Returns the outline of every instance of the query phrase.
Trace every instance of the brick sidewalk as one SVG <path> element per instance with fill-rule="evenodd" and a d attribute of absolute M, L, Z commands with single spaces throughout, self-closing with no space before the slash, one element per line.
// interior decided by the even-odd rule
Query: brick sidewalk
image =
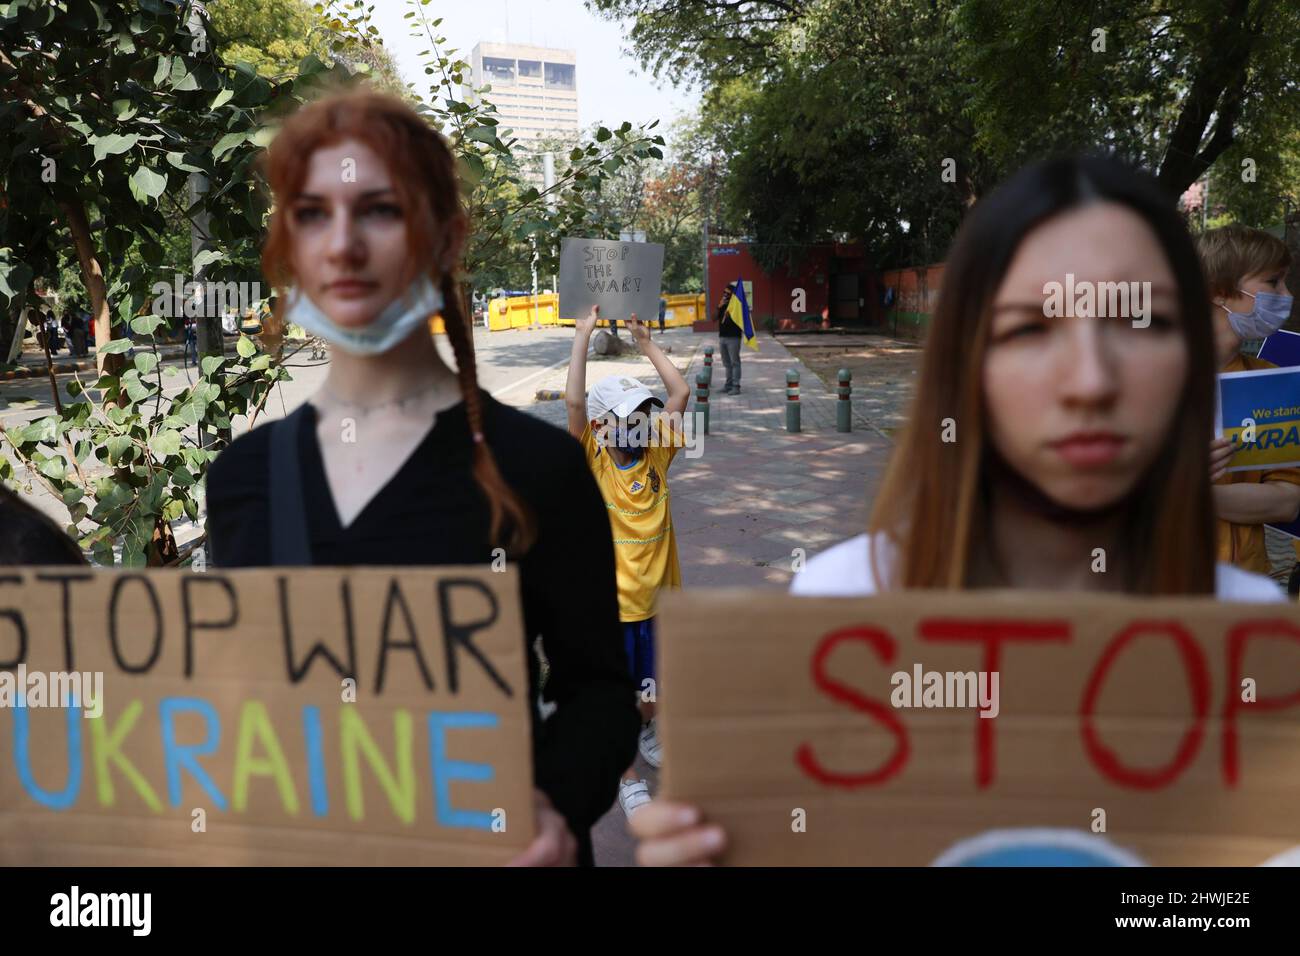
<path fill-rule="evenodd" d="M 715 350 L 709 434 L 704 437 L 703 452 L 696 460 L 678 454 L 669 476 L 684 586 L 787 587 L 794 548 L 810 556 L 864 529 L 868 498 L 873 495 L 891 449 L 891 441 L 867 420 L 862 399 L 854 402 L 853 433 L 835 431 L 837 396 L 774 337 L 762 337 L 758 353 L 742 347 L 741 395 L 726 395 L 720 391 L 726 377 Z M 786 370 L 793 368 L 800 372 L 801 433 L 786 432 Z M 695 373 L 703 367 L 703 349 L 698 349 L 688 375 L 694 388 Z"/>

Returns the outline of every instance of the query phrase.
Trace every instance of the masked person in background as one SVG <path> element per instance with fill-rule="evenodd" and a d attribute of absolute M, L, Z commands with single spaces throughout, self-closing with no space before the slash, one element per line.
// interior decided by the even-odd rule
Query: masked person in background
<path fill-rule="evenodd" d="M 588 344 L 599 317 L 599 306 L 593 306 L 587 317 L 577 321 L 565 391 L 569 432 L 581 443 L 586 460 L 606 502 L 615 550 L 619 609 L 630 673 L 638 689 L 643 724 L 638 749 L 648 764 L 657 769 L 662 759 L 655 721 L 657 693 L 655 686 L 655 619 L 657 599 L 661 589 L 682 587 L 667 473 L 681 444 L 680 423 L 690 397 L 689 384 L 660 348 L 651 341 L 649 329 L 633 314 L 626 321 L 634 341 L 659 375 L 666 391 L 666 400 L 659 399 L 637 379 L 618 375 L 607 376 L 586 392 L 586 360 Z M 650 799 L 648 782 L 629 766 L 620 785 L 619 803 L 628 818 Z M 667 415 L 653 415 L 655 405 Z"/>
<path fill-rule="evenodd" d="M 226 567 L 492 564 L 499 547 L 518 571 L 530 700 L 538 700 L 541 664 L 532 649 L 539 636 L 549 668 L 543 696 L 556 707 L 546 719 L 532 706 L 537 839 L 514 861 L 518 866 L 591 863 L 590 826 L 612 805 L 623 770 L 634 757 L 639 723 L 620 641 L 613 547 L 604 502 L 577 443 L 552 425 L 495 401 L 477 385 L 473 342 L 457 273 L 468 228 L 452 154 L 442 136 L 405 102 L 364 89 L 327 96 L 289 116 L 269 148 L 264 166 L 276 203 L 263 253 L 263 272 L 279 290 L 274 307 L 277 320 L 296 323 L 332 345 L 328 378 L 293 414 L 240 435 L 210 466 L 206 487 L 213 563 Z M 436 348 L 429 324 L 441 313 L 457 369 L 450 369 Z"/>
<path fill-rule="evenodd" d="M 1205 232 L 1197 241 L 1211 299 L 1217 368 L 1221 373 L 1274 368 L 1273 363 L 1241 353 L 1243 341 L 1263 339 L 1279 330 L 1289 317 L 1293 301 L 1284 279 L 1292 260 L 1285 243 L 1265 232 L 1239 225 L 1230 225 Z M 1271 568 L 1265 545 L 1264 523 L 1288 523 L 1300 513 L 1300 468 L 1229 472 L 1225 471 L 1236 448 L 1227 438 L 1212 440 L 1211 471 L 1217 527 L 1217 559 L 1260 574 L 1270 574 Z"/>

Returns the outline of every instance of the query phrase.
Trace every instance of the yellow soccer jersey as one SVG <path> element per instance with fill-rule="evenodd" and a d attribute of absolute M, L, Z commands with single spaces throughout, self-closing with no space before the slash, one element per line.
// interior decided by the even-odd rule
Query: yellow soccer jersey
<path fill-rule="evenodd" d="M 640 458 L 621 468 L 595 438 L 589 424 L 584 430 L 581 440 L 589 464 L 600 488 L 609 513 L 616 553 L 616 570 L 621 622 L 637 622 L 653 617 L 658 591 L 664 587 L 680 588 L 681 578 L 670 506 L 667 470 L 678 449 L 677 435 L 663 419 L 656 417 L 654 429 L 655 439 Z"/>

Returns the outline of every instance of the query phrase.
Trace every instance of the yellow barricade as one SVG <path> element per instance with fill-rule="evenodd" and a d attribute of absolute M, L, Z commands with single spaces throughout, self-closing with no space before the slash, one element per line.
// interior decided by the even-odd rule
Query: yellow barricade
<path fill-rule="evenodd" d="M 489 302 L 489 330 L 496 331 L 508 329 L 527 328 L 535 323 L 542 326 L 573 325 L 573 317 L 559 317 L 558 294 L 540 294 L 536 297 L 526 296 L 494 299 Z M 670 327 L 689 326 L 705 314 L 704 298 L 703 294 L 666 295 L 665 326 Z M 440 315 L 431 320 L 431 329 L 436 334 L 443 334 L 445 329 Z M 657 326 L 657 316 L 651 316 L 648 321 L 651 326 Z M 608 321 L 601 321 L 600 326 L 608 326 Z"/>

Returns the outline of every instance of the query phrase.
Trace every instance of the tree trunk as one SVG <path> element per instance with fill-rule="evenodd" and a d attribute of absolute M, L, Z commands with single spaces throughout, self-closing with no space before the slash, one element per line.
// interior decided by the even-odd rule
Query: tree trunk
<path fill-rule="evenodd" d="M 94 319 L 98 369 L 101 375 L 106 373 L 120 375 L 125 367 L 125 354 L 105 355 L 98 351 L 114 338 L 104 276 L 85 213 L 84 207 L 78 202 L 61 203 L 73 239 L 81 269 L 83 283 L 90 300 L 89 311 Z"/>
<path fill-rule="evenodd" d="M 1219 29 L 1215 31 L 1212 44 L 1197 68 L 1168 143 L 1157 178 L 1171 196 L 1180 197 L 1233 142 L 1247 76 L 1247 68 L 1260 28 L 1248 21 L 1249 0 L 1230 0 Z M 1211 117 L 1215 117 L 1214 132 L 1204 149 L 1201 145 Z"/>

